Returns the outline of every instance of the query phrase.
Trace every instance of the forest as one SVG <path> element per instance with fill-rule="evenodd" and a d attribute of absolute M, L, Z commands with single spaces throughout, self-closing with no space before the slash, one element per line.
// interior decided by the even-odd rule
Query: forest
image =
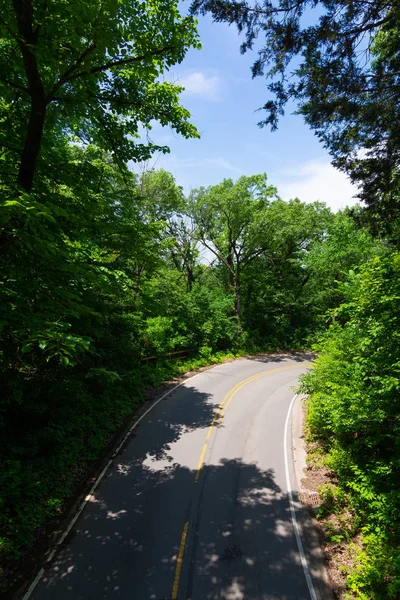
<path fill-rule="evenodd" d="M 349 598 L 399 599 L 400 595 L 400 372 L 399 119 L 400 11 L 396 3 L 336 0 L 332 2 L 263 2 L 260 8 L 237 2 L 194 1 L 189 16 L 183 16 L 176 0 L 156 0 L 137 3 L 126 0 L 59 1 L 1 0 L 0 21 L 0 282 L 0 440 L 0 552 L 3 563 L 1 591 L 18 577 L 18 567 L 43 534 L 47 523 L 60 512 L 117 430 L 141 403 L 148 388 L 192 369 L 249 353 L 313 348 L 317 355 L 314 368 L 301 385 L 310 397 L 307 414 L 310 434 L 324 446 L 330 468 L 337 473 L 337 486 L 332 491 L 332 509 L 352 512 L 354 534 L 362 537 L 362 548 L 348 577 Z M 216 20 L 236 24 L 246 38 L 241 50 L 252 52 L 255 39 L 266 36 L 253 68 L 254 76 L 266 77 L 275 100 L 267 100 L 263 125 L 276 127 L 289 97 L 298 101 L 298 110 L 331 153 L 333 162 L 359 186 L 362 205 L 334 213 L 322 202 L 283 201 L 264 172 L 185 192 L 171 172 L 145 167 L 150 157 L 169 150 L 146 140 L 141 131 L 156 121 L 189 139 L 200 135 L 180 99 L 182 88 L 161 76 L 183 60 L 189 48 L 200 48 L 195 15 L 210 13 Z M 319 4 L 325 11 L 316 24 L 302 29 L 301 14 Z M 293 58 L 302 56 L 294 81 L 287 77 Z M 369 58 L 367 62 L 356 53 L 361 40 Z M 132 161 L 143 168 L 131 170 Z"/>

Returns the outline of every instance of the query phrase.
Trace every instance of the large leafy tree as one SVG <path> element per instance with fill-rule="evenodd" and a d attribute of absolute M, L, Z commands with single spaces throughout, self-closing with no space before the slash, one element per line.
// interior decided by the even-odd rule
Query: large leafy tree
<path fill-rule="evenodd" d="M 379 215 L 386 229 L 399 215 L 398 173 L 400 164 L 399 101 L 400 92 L 399 33 L 400 11 L 398 2 L 360 0 L 356 2 L 345 0 L 287 0 L 271 1 L 193 0 L 192 11 L 200 13 L 210 12 L 216 21 L 223 21 L 236 25 L 246 36 L 241 47 L 242 53 L 258 47 L 258 55 L 252 70 L 253 76 L 266 76 L 270 95 L 263 107 L 267 114 L 260 122 L 260 126 L 269 125 L 275 129 L 287 103 L 292 100 L 333 156 L 335 165 L 347 172 L 360 187 L 360 196 L 368 205 L 370 215 Z"/>
<path fill-rule="evenodd" d="M 16 167 L 4 169 L 7 175 L 16 178 L 21 189 L 29 192 L 32 188 L 41 149 L 49 162 L 54 155 L 54 143 L 71 133 L 85 144 L 91 142 L 110 151 L 121 163 L 148 158 L 157 147 L 149 143 L 136 143 L 141 126 L 149 126 L 154 119 L 186 136 L 197 136 L 195 128 L 188 122 L 189 113 L 179 105 L 180 88 L 159 78 L 170 66 L 182 61 L 188 48 L 200 46 L 193 17 L 182 18 L 178 12 L 176 0 L 159 0 L 142 2 L 109 0 L 78 1 L 74 0 L 47 2 L 36 0 L 0 0 L 0 88 L 2 123 L 0 142 L 3 154 L 10 155 L 9 163 Z"/>
<path fill-rule="evenodd" d="M 140 193 L 142 197 L 142 216 L 145 221 L 162 223 L 164 238 L 164 257 L 170 260 L 174 266 L 182 275 L 186 279 L 187 289 L 190 290 L 194 281 L 198 254 L 197 243 L 191 221 L 185 215 L 185 199 L 182 187 L 177 185 L 173 175 L 162 169 L 158 170 L 151 169 L 142 173 L 139 178 L 138 184 Z"/>
<path fill-rule="evenodd" d="M 241 287 L 242 273 L 256 257 L 265 252 L 269 242 L 267 228 L 267 209 L 271 200 L 277 196 L 276 188 L 267 184 L 267 175 L 263 174 L 249 177 L 243 176 L 236 182 L 230 179 L 224 180 L 221 184 L 192 191 L 190 199 L 190 211 L 196 225 L 200 241 L 227 269 L 230 284 L 235 288 L 235 301 L 236 316 L 240 318 L 241 308 Z"/>
<path fill-rule="evenodd" d="M 315 328 L 315 311 L 313 305 L 314 298 L 310 299 L 309 289 L 315 289 L 314 275 L 308 263 L 308 258 L 315 246 L 323 245 L 334 220 L 334 216 L 326 206 L 320 202 L 306 204 L 296 199 L 287 202 L 280 200 L 273 201 L 268 208 L 264 228 L 265 241 L 264 252 L 252 262 L 243 277 L 243 326 L 260 340 L 264 339 L 275 340 L 275 344 L 282 346 L 290 341 L 298 343 L 304 335 Z"/>
<path fill-rule="evenodd" d="M 310 277 L 305 291 L 310 314 L 315 324 L 321 322 L 321 329 L 325 328 L 326 324 L 332 320 L 331 309 L 335 308 L 345 301 L 343 283 L 352 271 L 360 267 L 371 258 L 378 255 L 384 255 L 387 249 L 384 243 L 380 240 L 372 237 L 367 229 L 359 227 L 347 210 L 336 214 L 327 232 L 320 240 L 316 240 L 304 257 L 304 265 Z"/>

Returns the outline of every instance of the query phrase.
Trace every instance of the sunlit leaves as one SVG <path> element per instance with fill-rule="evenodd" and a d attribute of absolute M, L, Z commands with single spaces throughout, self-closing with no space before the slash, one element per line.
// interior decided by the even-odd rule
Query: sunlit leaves
<path fill-rule="evenodd" d="M 342 289 L 346 302 L 334 312 L 335 321 L 316 348 L 320 352 L 313 371 L 304 380 L 303 389 L 311 394 L 308 420 L 313 434 L 324 442 L 330 453 L 329 465 L 338 473 L 340 486 L 350 494 L 352 506 L 362 520 L 365 539 L 365 548 L 359 557 L 361 566 L 350 573 L 349 585 L 354 591 L 364 590 L 369 597 L 394 598 L 393 591 L 400 587 L 399 552 L 399 504 L 398 487 L 400 463 L 400 413 L 399 392 L 400 316 L 399 253 L 394 253 L 387 256 L 377 256 L 365 264 L 357 273 L 353 271 Z M 378 573 L 374 567 L 378 561 L 381 565 Z"/>
<path fill-rule="evenodd" d="M 14 11 L 14 5 L 8 0 L 3 0 L 0 6 L 6 20 L 0 20 L 0 33 L 3 42 L 0 47 L 0 94 L 4 99 L 0 118 L 7 120 L 8 132 L 0 137 L 0 146 L 10 162 L 17 162 L 30 134 L 28 127 L 31 104 L 35 99 L 32 77 L 22 59 L 22 47 L 35 55 L 38 71 L 37 75 L 44 87 L 46 113 L 42 147 L 42 167 L 52 161 L 52 149 L 58 137 L 71 134 L 83 144 L 94 143 L 111 153 L 119 162 L 148 160 L 156 150 L 167 151 L 168 147 L 160 147 L 143 141 L 136 143 L 142 127 L 146 127 L 154 120 L 171 127 L 184 137 L 199 137 L 196 128 L 190 123 L 188 111 L 179 104 L 181 87 L 159 79 L 170 67 L 182 61 L 189 47 L 200 47 L 195 20 L 191 17 L 180 17 L 176 0 L 158 0 L 154 2 L 117 1 L 113 0 L 86 2 L 71 0 L 47 3 L 33 2 L 33 15 L 29 21 L 29 11 L 23 15 L 25 30 L 31 28 L 37 32 L 34 43 L 16 36 L 18 15 Z M 12 173 L 4 169 L 4 175 L 12 183 Z"/>

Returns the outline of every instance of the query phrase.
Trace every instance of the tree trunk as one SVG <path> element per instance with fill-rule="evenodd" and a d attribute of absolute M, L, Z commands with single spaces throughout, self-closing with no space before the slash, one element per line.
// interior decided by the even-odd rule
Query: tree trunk
<path fill-rule="evenodd" d="M 241 292 L 240 271 L 240 266 L 238 263 L 236 271 L 234 275 L 235 297 L 235 306 L 236 316 L 240 321 L 241 311 Z"/>
<path fill-rule="evenodd" d="M 192 289 L 193 284 L 195 280 L 192 268 L 190 263 L 187 262 L 186 264 L 187 282 L 187 290 L 189 293 Z"/>
<path fill-rule="evenodd" d="M 17 179 L 17 183 L 26 193 L 31 191 L 42 141 L 47 104 L 45 91 L 36 57 L 36 50 L 39 32 L 39 27 L 33 28 L 33 5 L 32 0 L 13 0 L 13 5 L 16 17 L 18 32 L 17 42 L 22 55 L 25 73 L 28 83 L 28 88 L 31 99 L 30 113 L 25 138 Z M 11 218 L 0 237 L 0 255 L 8 251 L 17 237 L 15 232 L 25 225 L 23 221 Z"/>
<path fill-rule="evenodd" d="M 233 247 L 230 246 L 226 260 L 228 267 L 228 277 L 229 285 L 232 286 L 234 285 L 234 256 Z"/>
<path fill-rule="evenodd" d="M 36 51 L 39 28 L 33 29 L 33 7 L 32 0 L 13 0 L 14 7 L 20 38 L 18 42 L 22 55 L 25 73 L 28 83 L 28 87 L 31 98 L 31 107 L 23 151 L 18 174 L 18 184 L 26 191 L 31 191 L 43 135 L 46 107 L 46 96 L 36 57 Z"/>
<path fill-rule="evenodd" d="M 46 107 L 44 93 L 42 98 L 32 98 L 31 108 L 27 132 L 18 174 L 18 184 L 27 192 L 31 191 L 42 140 L 45 119 Z"/>

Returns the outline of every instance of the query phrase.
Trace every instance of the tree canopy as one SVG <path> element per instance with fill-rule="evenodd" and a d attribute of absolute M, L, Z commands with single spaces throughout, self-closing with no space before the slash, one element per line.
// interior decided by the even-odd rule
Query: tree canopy
<path fill-rule="evenodd" d="M 267 210 L 270 203 L 270 199 L 276 197 L 277 192 L 275 188 L 267 185 L 267 176 L 264 174 L 251 177 L 242 176 L 237 182 L 227 179 L 218 185 L 192 191 L 190 201 L 190 213 L 197 227 L 198 235 L 201 242 L 228 270 L 228 277 L 235 290 L 235 308 L 237 317 L 240 317 L 241 307 L 241 275 L 243 270 L 258 256 L 265 252 L 269 243 L 269 237 L 267 229 Z"/>
<path fill-rule="evenodd" d="M 269 97 L 261 108 L 267 115 L 258 123 L 276 128 L 287 104 L 292 101 L 331 154 L 335 165 L 346 172 L 360 188 L 360 198 L 365 201 L 378 229 L 377 220 L 387 233 L 399 217 L 399 107 L 400 82 L 399 73 L 399 36 L 400 14 L 398 3 L 389 3 L 385 0 L 352 2 L 345 0 L 320 0 L 241 2 L 222 0 L 194 0 L 191 11 L 198 14 L 210 13 L 215 20 L 235 24 L 244 35 L 241 52 L 257 49 L 257 56 L 252 69 L 253 77 L 266 76 L 268 83 Z"/>
<path fill-rule="evenodd" d="M 149 143 L 137 142 L 141 127 L 150 127 L 153 119 L 170 126 L 186 137 L 199 135 L 189 121 L 189 114 L 179 103 L 180 87 L 159 79 L 171 66 L 182 61 L 189 47 L 200 47 L 193 17 L 180 17 L 176 0 L 159 0 L 155 2 L 75 1 L 43 3 L 38 0 L 2 0 L 0 4 L 0 33 L 2 41 L 0 49 L 0 90 L 4 126 L 0 140 L 4 152 L 11 154 L 14 173 L 22 190 L 31 191 L 41 148 L 50 160 L 52 146 L 61 137 L 70 136 L 84 144 L 93 143 L 109 152 L 123 165 L 129 160 L 138 161 L 148 159 L 155 150 L 168 150 Z"/>

